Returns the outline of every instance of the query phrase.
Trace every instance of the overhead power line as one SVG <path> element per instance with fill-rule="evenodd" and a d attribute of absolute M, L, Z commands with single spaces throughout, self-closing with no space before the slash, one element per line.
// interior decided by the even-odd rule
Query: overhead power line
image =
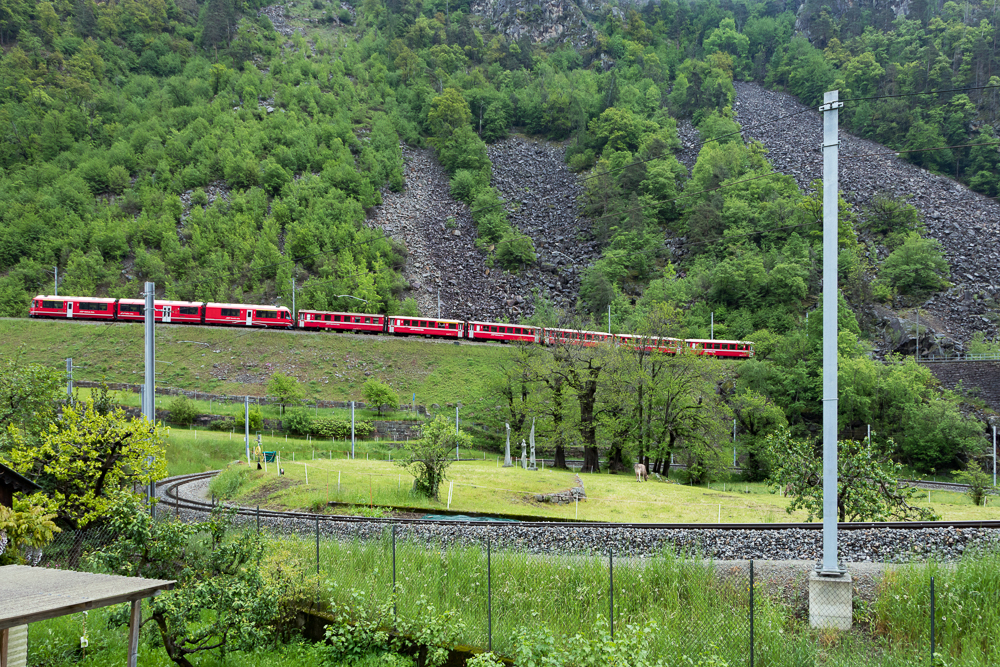
<path fill-rule="evenodd" d="M 873 100 L 919 96 L 928 96 L 949 93 L 976 90 L 999 89 L 1000 85 L 987 85 L 983 86 L 972 86 L 923 92 L 893 94 L 854 98 L 843 99 L 839 102 L 852 102 Z"/>

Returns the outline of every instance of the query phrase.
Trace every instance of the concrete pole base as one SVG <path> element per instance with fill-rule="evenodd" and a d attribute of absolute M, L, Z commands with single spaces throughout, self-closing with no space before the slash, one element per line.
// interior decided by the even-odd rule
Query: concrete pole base
<path fill-rule="evenodd" d="M 851 574 L 845 573 L 839 577 L 833 577 L 821 576 L 817 571 L 811 571 L 809 575 L 809 611 L 810 627 L 824 629 L 850 630 L 852 626 L 853 596 L 853 587 Z"/>

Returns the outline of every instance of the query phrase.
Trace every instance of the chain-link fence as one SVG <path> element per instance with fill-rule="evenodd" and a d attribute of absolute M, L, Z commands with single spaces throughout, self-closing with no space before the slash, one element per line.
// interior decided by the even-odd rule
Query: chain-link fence
<path fill-rule="evenodd" d="M 773 565 L 764 567 L 752 561 L 712 562 L 664 551 L 643 557 L 605 553 L 571 554 L 537 553 L 539 544 L 497 544 L 492 537 L 471 539 L 460 526 L 444 525 L 430 531 L 393 523 L 314 521 L 262 526 L 250 515 L 239 529 L 268 533 L 268 549 L 310 577 L 318 574 L 328 603 L 347 609 L 361 595 L 391 605 L 393 622 L 418 621 L 432 609 L 438 614 L 450 612 L 460 643 L 515 657 L 529 646 L 621 643 L 640 647 L 665 664 L 764 667 L 811 665 L 1000 665 L 1000 555 L 993 553 L 961 564 L 888 567 L 875 587 L 859 595 L 858 582 L 799 572 L 796 580 L 774 576 Z M 85 568 L 87 555 L 116 537 L 98 525 L 84 530 L 62 533 L 45 549 L 42 566 Z M 176 520 L 164 512 L 159 520 Z"/>

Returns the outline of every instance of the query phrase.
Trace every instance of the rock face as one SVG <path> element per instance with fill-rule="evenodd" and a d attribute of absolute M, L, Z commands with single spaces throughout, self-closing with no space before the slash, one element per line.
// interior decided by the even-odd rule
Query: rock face
<path fill-rule="evenodd" d="M 928 235 L 942 242 L 952 273 L 953 287 L 934 296 L 921 306 L 921 320 L 924 312 L 941 325 L 929 332 L 940 348 L 944 338 L 967 342 L 975 331 L 985 331 L 988 338 L 996 336 L 995 314 L 986 302 L 1000 297 L 1000 205 L 947 178 L 932 174 L 899 158 L 885 147 L 840 131 L 840 188 L 845 199 L 858 210 L 870 202 L 879 191 L 893 196 L 914 195 L 910 201 L 920 212 L 926 224 Z M 788 95 L 769 91 L 755 84 L 737 82 L 735 111 L 744 128 L 743 138 L 760 140 L 769 150 L 768 157 L 776 170 L 793 176 L 801 188 L 808 189 L 813 181 L 822 177 L 822 121 L 818 111 L 807 111 L 787 120 L 754 128 L 755 123 L 804 110 L 804 106 Z M 924 338 L 926 332 L 921 330 L 921 350 L 930 349 Z M 694 143 L 682 134 L 682 142 Z M 899 329 L 886 320 L 886 327 Z M 916 347 L 912 341 L 910 352 Z"/>
<path fill-rule="evenodd" d="M 523 0 L 474 0 L 470 7 L 471 11 L 486 18 L 491 28 L 502 34 L 513 42 L 525 36 L 534 43 L 551 41 L 560 42 L 569 42 L 576 46 L 581 47 L 592 43 L 595 33 L 591 27 L 580 6 L 572 0 L 544 0 L 540 2 Z M 593 3 L 596 7 L 601 3 Z"/>
<path fill-rule="evenodd" d="M 439 288 L 441 318 L 495 321 L 503 317 L 513 321 L 533 314 L 532 291 L 547 295 L 558 305 L 569 308 L 575 303 L 580 271 L 598 253 L 597 246 L 577 239 L 590 225 L 577 215 L 575 176 L 564 167 L 561 148 L 521 139 L 511 139 L 489 148 L 495 174 L 493 184 L 511 204 L 511 222 L 534 239 L 540 262 L 515 274 L 487 265 L 487 254 L 475 246 L 477 231 L 467 206 L 451 198 L 449 178 L 431 151 L 403 147 L 405 167 L 405 189 L 399 193 L 383 191 L 383 204 L 375 208 L 368 224 L 405 243 L 409 252 L 403 273 L 411 288 L 403 295 L 415 298 L 423 316 L 437 316 Z"/>

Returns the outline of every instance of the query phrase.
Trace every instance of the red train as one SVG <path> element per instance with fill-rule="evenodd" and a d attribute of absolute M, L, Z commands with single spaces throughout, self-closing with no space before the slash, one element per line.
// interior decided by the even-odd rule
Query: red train
<path fill-rule="evenodd" d="M 545 328 L 516 324 L 377 314 L 308 310 L 300 310 L 296 322 L 288 308 L 248 304 L 231 304 L 157 300 L 153 303 L 155 322 L 276 328 L 417 336 L 432 338 L 531 343 L 548 345 L 567 344 L 593 346 L 609 342 L 619 346 L 675 354 L 683 348 L 705 355 L 734 358 L 754 357 L 753 343 L 746 341 L 661 338 L 571 329 Z M 111 299 L 65 296 L 37 296 L 31 302 L 30 317 L 118 321 L 144 321 L 144 301 L 139 299 Z"/>
<path fill-rule="evenodd" d="M 154 300 L 154 318 L 155 322 L 281 328 L 294 329 L 294 321 L 288 308 L 262 305 L 187 302 L 181 301 Z M 91 320 L 132 321 L 140 322 L 144 320 L 144 299 L 120 299 L 65 296 L 37 296 L 32 300 L 29 315 L 31 317 L 85 319 Z"/>

